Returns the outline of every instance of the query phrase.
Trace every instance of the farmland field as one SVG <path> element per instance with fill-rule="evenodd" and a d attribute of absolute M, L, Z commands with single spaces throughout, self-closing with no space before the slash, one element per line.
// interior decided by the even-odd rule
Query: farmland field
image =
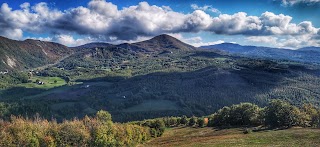
<path fill-rule="evenodd" d="M 35 88 L 46 89 L 50 89 L 56 87 L 62 86 L 67 84 L 66 81 L 59 77 L 47 77 L 35 76 L 30 78 L 30 82 L 26 83 L 19 84 L 18 86 L 29 88 Z M 43 82 L 45 84 L 41 84 L 43 85 L 37 83 L 37 81 Z"/>

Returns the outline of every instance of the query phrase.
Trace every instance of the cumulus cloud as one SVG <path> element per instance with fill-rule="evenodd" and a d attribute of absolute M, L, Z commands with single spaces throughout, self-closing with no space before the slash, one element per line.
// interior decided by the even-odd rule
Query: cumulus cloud
<path fill-rule="evenodd" d="M 196 47 L 205 46 L 219 44 L 226 42 L 225 41 L 221 40 L 206 42 L 203 41 L 202 37 L 198 36 L 197 37 L 185 38 L 181 38 L 181 40 Z"/>
<path fill-rule="evenodd" d="M 275 44 L 277 43 L 278 38 L 273 36 L 249 36 L 251 37 L 247 37 L 246 39 L 252 42 L 266 43 Z"/>
<path fill-rule="evenodd" d="M 225 41 L 221 40 L 206 42 L 203 41 L 202 37 L 199 36 L 187 38 L 183 37 L 182 34 L 178 33 L 174 33 L 176 34 L 169 34 L 169 35 L 174 37 L 184 42 L 194 46 L 196 47 L 205 46 L 218 44 L 225 43 Z"/>
<path fill-rule="evenodd" d="M 55 37 L 51 39 L 54 41 L 68 46 L 77 46 L 82 45 L 93 41 L 95 40 L 89 37 L 84 38 L 76 39 L 71 35 L 55 35 L 57 36 L 53 36 Z"/>
<path fill-rule="evenodd" d="M 189 43 L 192 45 L 196 47 L 206 46 L 219 44 L 224 43 L 226 42 L 222 40 L 216 40 L 218 41 L 205 42 L 199 41 L 201 42 Z"/>
<path fill-rule="evenodd" d="M 26 38 L 37 40 L 44 41 L 55 42 L 66 45 L 67 46 L 79 46 L 88 43 L 92 42 L 99 41 L 94 38 L 88 37 L 77 38 L 77 39 L 72 36 L 74 35 L 61 34 L 59 35 L 55 35 L 52 37 L 28 37 Z"/>
<path fill-rule="evenodd" d="M 307 46 L 319 46 L 319 41 L 315 39 L 311 38 L 313 37 L 309 35 L 302 35 L 300 36 L 281 36 L 283 37 L 275 36 L 252 36 L 245 38 L 250 42 L 263 43 L 272 45 L 273 46 L 284 48 L 295 49 Z"/>
<path fill-rule="evenodd" d="M 233 15 L 223 14 L 218 17 L 213 18 L 212 24 L 209 29 L 214 32 L 218 34 L 232 34 L 253 35 L 257 36 L 264 35 L 293 35 L 312 34 L 316 34 L 319 29 L 314 27 L 310 21 L 305 21 L 298 24 L 291 23 L 292 18 L 293 17 L 281 14 L 277 15 L 271 12 L 267 12 L 263 13 L 260 17 L 256 16 L 247 16 L 247 14 L 243 12 L 239 12 Z"/>
<path fill-rule="evenodd" d="M 288 6 L 290 6 L 298 4 L 303 4 L 312 5 L 320 3 L 320 0 L 281 0 L 283 5 Z"/>
<path fill-rule="evenodd" d="M 212 5 L 207 5 L 201 6 L 203 7 L 196 5 L 198 4 L 191 4 L 191 8 L 195 10 L 199 10 L 208 11 L 219 14 L 221 14 L 221 10 L 220 12 L 217 8 L 212 7 Z"/>
<path fill-rule="evenodd" d="M 30 4 L 28 3 L 24 3 L 20 5 L 21 10 L 13 10 L 5 3 L 2 4 L 0 10 L 0 35 L 3 35 L 12 38 L 17 39 L 21 39 L 23 35 L 23 31 L 27 31 L 35 33 L 40 33 L 46 30 L 47 24 L 48 24 L 52 23 L 55 19 L 62 16 L 62 12 L 60 12 L 56 10 L 50 10 L 47 6 L 47 4 L 42 2 L 35 5 L 30 8 Z"/>
<path fill-rule="evenodd" d="M 206 13 L 208 11 L 215 11 L 212 6 L 206 6 L 191 5 L 194 11 L 186 14 L 174 11 L 169 6 L 161 6 L 151 5 L 146 2 L 141 2 L 137 5 L 126 7 L 120 9 L 112 3 L 104 0 L 91 0 L 86 7 L 82 6 L 72 8 L 62 11 L 49 8 L 46 3 L 39 3 L 33 6 L 28 3 L 24 3 L 20 5 L 20 9 L 14 10 L 4 2 L 0 9 L 0 35 L 16 39 L 23 38 L 23 32 L 35 33 L 39 34 L 43 33 L 52 34 L 52 38 L 64 44 L 70 45 L 88 41 L 93 40 L 118 42 L 125 41 L 132 41 L 165 33 L 202 32 L 209 32 L 217 34 L 256 36 L 272 36 L 276 35 L 285 36 L 310 36 L 311 39 L 316 39 L 318 35 L 319 29 L 313 26 L 312 22 L 308 21 L 297 23 L 292 23 L 292 17 L 284 14 L 275 14 L 271 12 L 266 12 L 258 16 L 251 16 L 244 12 L 240 12 L 233 14 L 221 14 L 215 18 Z M 75 39 L 67 34 L 76 34 L 80 36 L 85 36 L 85 39 Z M 70 43 L 74 41 L 78 43 Z"/>

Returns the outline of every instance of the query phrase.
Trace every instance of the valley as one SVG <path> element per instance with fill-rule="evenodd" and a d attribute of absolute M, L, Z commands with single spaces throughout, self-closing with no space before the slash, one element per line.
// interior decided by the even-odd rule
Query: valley
<path fill-rule="evenodd" d="M 109 111 L 113 116 L 114 120 L 120 122 L 167 116 L 179 116 L 183 115 L 192 116 L 201 116 L 210 114 L 224 106 L 242 102 L 251 102 L 264 107 L 270 99 L 282 99 L 298 106 L 304 103 L 312 103 L 318 107 L 319 103 L 320 93 L 318 86 L 320 82 L 320 70 L 318 65 L 292 61 L 276 60 L 251 58 L 232 55 L 215 50 L 197 49 L 186 44 L 168 35 L 160 35 L 150 40 L 134 44 L 119 45 L 103 44 L 99 43 L 86 46 L 71 48 L 72 54 L 63 57 L 56 63 L 44 68 L 35 68 L 27 72 L 22 72 L 15 70 L 10 70 L 10 74 L 2 75 L 3 87 L 0 96 L 0 101 L 6 104 L 9 111 L 1 115 L 8 117 L 12 114 L 19 115 L 32 115 L 38 113 L 47 118 L 53 117 L 59 120 L 68 119 L 90 115 L 101 109 Z M 36 80 L 45 83 L 39 85 Z M 153 46 L 149 43 L 158 45 L 160 46 Z"/>
<path fill-rule="evenodd" d="M 23 1 L 11 0 L 1 0 L 0 7 L 0 147 L 181 147 L 193 147 L 294 146 L 320 146 L 320 16 L 320 0 L 219 0 L 209 1 L 187 0 L 180 1 L 130 0 L 27 0 Z"/>

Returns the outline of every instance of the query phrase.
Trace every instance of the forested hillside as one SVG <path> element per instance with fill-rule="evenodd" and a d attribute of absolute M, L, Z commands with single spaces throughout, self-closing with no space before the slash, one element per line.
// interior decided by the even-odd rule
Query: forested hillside
<path fill-rule="evenodd" d="M 11 40 L 0 36 L 0 71 L 2 72 L 7 70 L 28 69 L 46 65 L 51 64 L 68 55 L 72 53 L 71 49 L 63 45 L 57 43 L 41 41 L 37 40 L 32 40 L 30 39 L 22 41 Z"/>
<path fill-rule="evenodd" d="M 255 59 L 226 54 L 213 50 L 203 50 L 195 48 L 167 35 L 162 35 L 149 40 L 132 44 L 113 45 L 101 43 L 94 43 L 70 49 L 74 52 L 58 63 L 47 67 L 29 72 L 11 71 L 0 76 L 1 84 L 0 99 L 2 103 L 3 110 L 1 114 L 5 119 L 9 119 L 11 114 L 27 116 L 32 116 L 37 113 L 46 118 L 54 117 L 59 121 L 76 117 L 82 118 L 86 115 L 93 115 L 99 110 L 107 110 L 112 114 L 115 121 L 120 122 L 167 116 L 201 116 L 211 114 L 224 106 L 244 102 L 251 102 L 263 107 L 272 99 L 280 99 L 288 101 L 296 106 L 300 106 L 304 103 L 312 103 L 319 107 L 320 93 L 319 89 L 320 77 L 320 69 L 318 65 L 308 64 L 287 60 Z"/>

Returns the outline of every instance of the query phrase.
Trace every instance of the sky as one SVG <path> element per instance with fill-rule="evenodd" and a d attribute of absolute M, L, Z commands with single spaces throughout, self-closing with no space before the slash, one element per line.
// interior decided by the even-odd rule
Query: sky
<path fill-rule="evenodd" d="M 69 46 L 76 46 L 92 42 L 106 42 L 116 44 L 127 42 L 131 43 L 148 39 L 161 34 L 168 34 L 194 46 L 201 46 L 217 44 L 227 42 L 236 43 L 244 45 L 266 46 L 270 47 L 294 49 L 309 46 L 320 46 L 320 0 L 147 0 L 143 1 L 137 0 L 25 0 L 0 0 L 0 36 L 2 36 L 17 40 L 34 39 L 57 42 Z"/>

